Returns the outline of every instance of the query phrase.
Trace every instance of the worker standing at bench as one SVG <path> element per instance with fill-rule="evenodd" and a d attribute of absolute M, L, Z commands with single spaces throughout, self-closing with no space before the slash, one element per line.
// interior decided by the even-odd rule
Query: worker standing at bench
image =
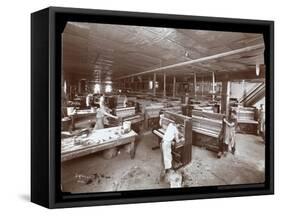
<path fill-rule="evenodd" d="M 104 96 L 101 96 L 100 99 L 99 106 L 100 106 L 97 110 L 96 119 L 96 123 L 94 127 L 94 130 L 103 129 L 104 127 L 104 123 L 106 116 L 116 119 L 118 119 L 118 117 L 110 114 L 111 113 L 108 113 L 106 109 L 107 109 L 105 105 L 104 104 Z"/>
<path fill-rule="evenodd" d="M 128 103 L 128 99 L 126 95 L 124 96 L 123 107 L 127 107 Z"/>
<path fill-rule="evenodd" d="M 161 148 L 163 159 L 165 174 L 166 174 L 171 170 L 172 166 L 172 146 L 174 139 L 177 143 L 180 142 L 179 136 L 179 132 L 176 123 L 169 123 L 169 124 L 166 130 L 161 143 Z M 160 124 L 161 126 L 161 122 L 160 120 Z"/>
<path fill-rule="evenodd" d="M 234 110 L 231 114 L 229 121 L 224 118 L 225 127 L 224 134 L 224 147 L 223 152 L 226 151 L 226 152 L 229 151 L 233 154 L 235 154 L 236 146 L 235 135 L 235 131 L 237 124 L 237 116 L 235 111 Z"/>
<path fill-rule="evenodd" d="M 260 104 L 260 108 L 258 112 L 258 135 L 261 135 L 264 140 L 265 130 L 265 112 L 264 105 L 262 104 Z"/>
<path fill-rule="evenodd" d="M 91 108 L 93 99 L 93 94 L 89 93 L 86 97 L 86 106 L 87 108 Z"/>

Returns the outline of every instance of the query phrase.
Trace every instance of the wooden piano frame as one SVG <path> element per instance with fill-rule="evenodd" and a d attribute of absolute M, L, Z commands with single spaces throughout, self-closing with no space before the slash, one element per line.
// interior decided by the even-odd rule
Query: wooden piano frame
<path fill-rule="evenodd" d="M 237 128 L 237 132 L 248 133 L 253 134 L 257 134 L 258 123 L 257 118 L 257 109 L 253 107 L 238 107 L 236 108 L 237 114 L 237 121 L 238 125 Z"/>
<path fill-rule="evenodd" d="M 192 111 L 192 122 L 193 140 L 193 144 L 197 146 L 206 148 L 208 150 L 218 153 L 223 150 L 224 128 L 224 124 L 223 120 L 225 117 L 225 115 L 216 113 L 210 113 L 201 111 L 193 110 Z"/>
<path fill-rule="evenodd" d="M 121 108 L 116 108 L 115 111 L 115 115 L 119 117 L 121 122 L 128 121 L 130 121 L 132 129 L 138 133 L 142 130 L 143 126 L 144 118 L 144 114 L 140 113 L 136 113 L 135 108 L 136 107 L 125 107 Z"/>
<path fill-rule="evenodd" d="M 180 105 L 176 105 L 178 106 L 166 107 L 161 109 L 162 112 L 168 111 L 179 114 L 182 114 L 182 106 Z"/>
<path fill-rule="evenodd" d="M 80 110 L 76 111 L 72 114 L 68 115 L 71 117 L 71 129 L 74 130 L 76 129 L 75 126 L 76 123 L 78 118 L 86 118 L 86 117 L 90 119 L 94 124 L 96 120 L 96 112 L 91 110 L 92 109 L 83 109 L 85 110 Z"/>
<path fill-rule="evenodd" d="M 133 106 L 131 107 L 122 107 L 116 108 L 114 114 L 115 112 L 115 115 L 122 118 L 125 117 L 135 115 L 136 111 L 135 112 L 135 107 Z"/>
<path fill-rule="evenodd" d="M 164 106 L 160 106 L 156 105 L 158 106 L 146 106 L 145 109 L 145 127 L 146 129 L 155 127 L 155 125 L 158 125 L 160 114 L 161 109 L 165 107 Z"/>
<path fill-rule="evenodd" d="M 192 158 L 192 122 L 191 118 L 183 115 L 174 113 L 169 111 L 165 111 L 160 117 L 162 122 L 163 127 L 156 129 L 153 130 L 153 134 L 154 134 L 158 137 L 159 145 L 161 141 L 164 134 L 165 130 L 169 123 L 174 122 L 181 125 L 180 135 L 184 136 L 184 141 L 180 143 L 174 143 L 172 146 L 172 165 L 174 169 L 177 169 L 190 163 Z"/>

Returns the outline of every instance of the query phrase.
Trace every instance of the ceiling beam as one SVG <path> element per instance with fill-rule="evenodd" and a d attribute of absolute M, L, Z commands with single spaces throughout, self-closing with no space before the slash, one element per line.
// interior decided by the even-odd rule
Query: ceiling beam
<path fill-rule="evenodd" d="M 196 59 L 183 62 L 170 65 L 150 70 L 145 71 L 138 73 L 122 76 L 116 79 L 117 80 L 123 79 L 135 76 L 138 76 L 151 73 L 159 72 L 161 71 L 162 72 L 165 70 L 171 69 L 176 67 L 180 67 L 190 65 L 197 63 L 208 61 L 224 57 L 250 51 L 259 49 L 264 48 L 264 44 L 263 43 L 257 45 L 245 47 L 243 48 L 230 51 L 213 55 Z"/>
<path fill-rule="evenodd" d="M 216 74 L 215 81 L 215 82 L 230 81 L 249 80 L 263 80 L 265 79 L 265 75 L 266 69 L 264 65 L 260 67 L 260 73 L 257 77 L 256 73 L 256 69 L 255 68 L 248 70 L 244 70 L 239 72 L 233 73 L 220 73 Z M 204 76 L 204 81 L 207 82 L 212 82 L 212 76 L 210 75 L 208 76 Z M 193 82 L 193 77 L 191 77 L 185 82 Z M 200 78 L 202 78 L 201 75 Z M 198 79 L 198 76 L 197 77 Z"/>

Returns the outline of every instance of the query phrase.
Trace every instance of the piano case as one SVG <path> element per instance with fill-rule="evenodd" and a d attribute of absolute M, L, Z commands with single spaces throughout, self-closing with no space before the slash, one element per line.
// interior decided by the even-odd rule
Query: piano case
<path fill-rule="evenodd" d="M 177 169 L 190 163 L 192 158 L 192 123 L 191 118 L 188 117 L 180 114 L 176 114 L 169 111 L 165 111 L 167 112 L 164 112 L 164 117 L 162 117 L 164 121 L 163 124 L 167 126 L 170 122 L 174 121 L 179 124 L 182 125 L 180 133 L 185 137 L 183 138 L 185 138 L 183 142 L 172 145 L 172 156 L 173 158 L 172 165 L 174 169 Z M 160 143 L 165 130 L 164 128 L 158 128 L 160 129 L 154 129 L 152 132 L 158 137 L 159 145 Z"/>

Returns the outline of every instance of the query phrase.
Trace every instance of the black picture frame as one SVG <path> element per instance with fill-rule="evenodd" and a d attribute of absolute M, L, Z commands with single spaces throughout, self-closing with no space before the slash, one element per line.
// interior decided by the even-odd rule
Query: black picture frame
<path fill-rule="evenodd" d="M 228 197 L 273 194 L 274 190 L 274 21 L 235 19 L 207 17 L 157 14 L 99 10 L 55 7 L 50 7 L 33 13 L 31 17 L 31 201 L 40 205 L 50 208 L 55 208 L 132 203 L 198 199 Z M 60 132 L 61 80 L 61 33 L 67 21 L 88 22 L 165 27 L 201 29 L 207 30 L 232 31 L 262 33 L 264 36 L 265 48 L 266 82 L 266 140 L 265 182 L 261 184 L 222 186 L 213 186 L 190 188 L 146 190 L 79 194 L 75 195 L 60 192 Z"/>

